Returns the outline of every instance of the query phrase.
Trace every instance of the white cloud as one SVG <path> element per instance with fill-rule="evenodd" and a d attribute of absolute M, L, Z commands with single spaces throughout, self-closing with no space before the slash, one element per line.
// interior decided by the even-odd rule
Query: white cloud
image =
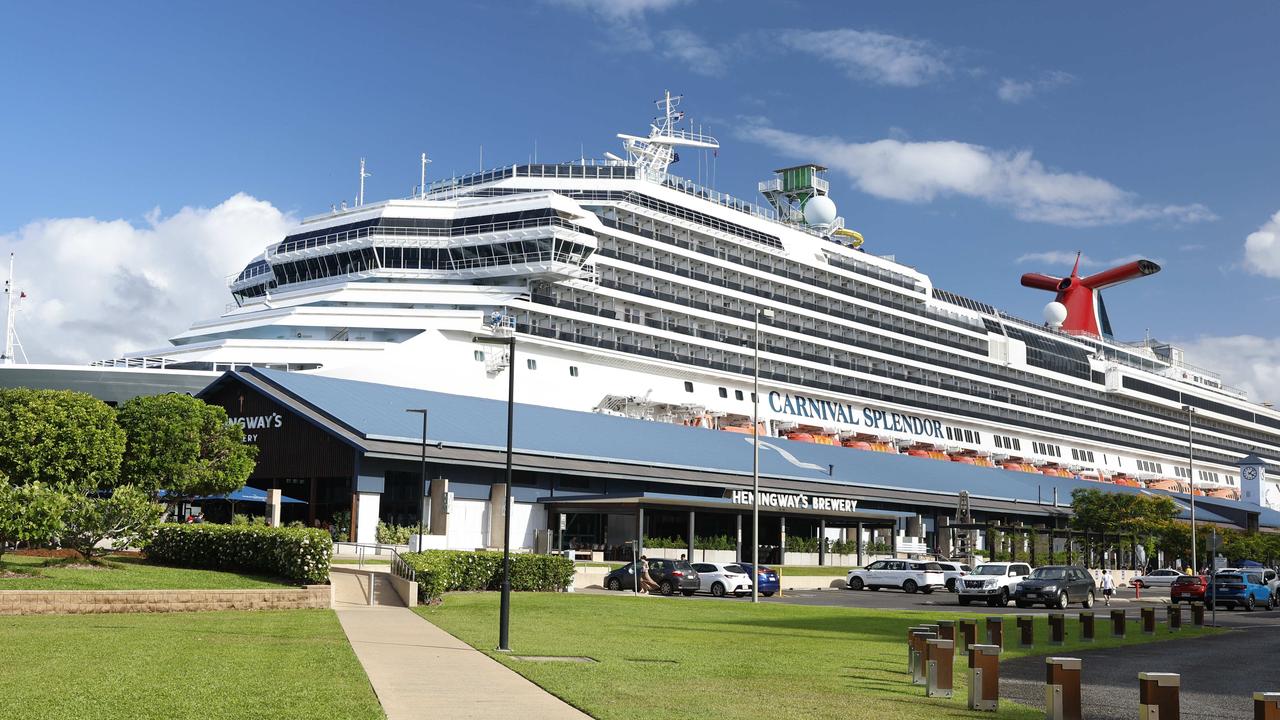
<path fill-rule="evenodd" d="M 782 43 L 794 50 L 808 53 L 841 66 L 851 77 L 889 86 L 916 87 L 950 75 L 952 71 L 945 58 L 946 53 L 927 41 L 876 32 L 851 29 L 837 29 L 821 31 L 788 30 L 781 34 Z"/>
<path fill-rule="evenodd" d="M 1135 195 L 1104 180 L 1079 173 L 1063 172 L 1047 168 L 1027 151 L 1004 151 L 956 141 L 907 142 L 891 138 L 862 143 L 849 142 L 839 138 L 802 135 L 750 121 L 739 134 L 799 160 L 821 162 L 848 176 L 857 188 L 873 196 L 921 204 L 945 196 L 962 196 L 1009 208 L 1018 219 L 1068 226 L 1098 226 L 1152 220 L 1186 223 L 1217 219 L 1204 205 L 1160 205 L 1141 202 Z"/>
<path fill-rule="evenodd" d="M 660 37 L 664 57 L 684 64 L 693 72 L 707 76 L 718 77 L 723 75 L 727 69 L 724 54 L 720 49 L 710 46 L 702 37 L 686 29 L 674 29 L 663 32 Z"/>
<path fill-rule="evenodd" d="M 1182 345 L 1188 362 L 1218 371 L 1226 384 L 1245 390 L 1255 402 L 1280 402 L 1280 338 L 1268 338 L 1250 335 L 1220 337 L 1206 336 Z"/>
<path fill-rule="evenodd" d="M 1003 78 L 997 88 L 997 95 L 999 99 L 1007 103 L 1016 104 L 1020 103 L 1039 93 L 1072 83 L 1076 78 L 1069 73 L 1061 71 L 1051 71 L 1044 73 L 1036 79 L 1028 80 L 1017 80 L 1010 78 Z"/>
<path fill-rule="evenodd" d="M 1247 236 L 1245 243 L 1245 261 L 1247 269 L 1251 272 L 1269 277 L 1280 278 L 1280 212 L 1278 212 L 1256 231 Z"/>
<path fill-rule="evenodd" d="M 1016 259 L 1017 264 L 1033 263 L 1037 264 L 1072 267 L 1076 261 L 1077 253 L 1072 251 L 1052 250 L 1050 251 L 1036 252 L 1023 254 Z M 1100 267 L 1110 268 L 1143 259 L 1150 259 L 1143 255 L 1130 255 L 1104 260 L 1098 260 L 1082 253 L 1079 257 L 1081 268 Z"/>
<path fill-rule="evenodd" d="M 613 21 L 636 21 L 649 12 L 658 12 L 666 10 L 678 4 L 682 4 L 686 0 L 549 0 L 551 3 L 572 9 L 591 13 L 603 19 Z"/>
<path fill-rule="evenodd" d="M 123 352 L 167 346 L 167 338 L 187 328 L 192 321 L 220 314 L 231 298 L 225 284 L 226 275 L 237 272 L 271 242 L 279 240 L 293 221 L 270 204 L 241 193 L 212 208 L 186 208 L 166 217 L 156 209 L 141 223 L 90 218 L 64 218 L 33 221 L 12 234 L 0 235 L 0 251 L 16 253 L 16 285 L 28 295 L 17 318 L 20 338 L 32 362 L 83 362 L 117 356 Z"/>

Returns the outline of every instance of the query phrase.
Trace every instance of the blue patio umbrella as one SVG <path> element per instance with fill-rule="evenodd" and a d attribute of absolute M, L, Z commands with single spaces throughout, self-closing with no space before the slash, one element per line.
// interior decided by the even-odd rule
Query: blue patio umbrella
<path fill-rule="evenodd" d="M 204 496 L 192 498 L 192 500 L 206 501 L 215 500 L 224 500 L 234 502 L 267 502 L 267 491 L 248 486 L 244 486 L 230 493 Z M 308 504 L 304 501 L 281 495 L 281 504 Z"/>

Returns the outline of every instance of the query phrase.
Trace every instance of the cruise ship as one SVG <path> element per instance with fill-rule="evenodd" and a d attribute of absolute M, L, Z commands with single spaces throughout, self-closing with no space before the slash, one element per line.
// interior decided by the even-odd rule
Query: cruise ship
<path fill-rule="evenodd" d="M 930 276 L 889 256 L 878 256 L 838 215 L 821 165 L 787 167 L 759 185 L 760 202 L 737 199 L 671 172 L 681 153 L 691 157 L 719 148 L 716 139 L 688 126 L 669 92 L 645 135 L 619 134 L 623 152 L 595 160 L 521 164 L 425 183 L 411 197 L 339 208 L 308 218 L 227 280 L 234 303 L 221 317 L 196 323 L 165 347 L 102 362 L 98 366 L 202 373 L 257 366 L 502 399 L 507 395 L 508 372 L 516 372 L 516 401 L 752 433 L 754 380 L 759 379 L 758 429 L 762 434 L 865 451 L 895 452 L 1002 469 L 1225 497 L 1240 496 L 1239 460 L 1251 454 L 1280 458 L 1280 412 L 1252 401 L 1211 372 L 1187 364 L 1178 348 L 1152 341 L 1125 343 L 1114 340 L 1100 290 L 1159 271 L 1146 260 L 1090 276 L 1031 274 L 1021 280 L 1027 288 L 1055 292 L 1042 322 L 1031 322 L 937 286 Z M 476 339 L 514 336 L 514 364 L 502 345 L 476 343 Z"/>

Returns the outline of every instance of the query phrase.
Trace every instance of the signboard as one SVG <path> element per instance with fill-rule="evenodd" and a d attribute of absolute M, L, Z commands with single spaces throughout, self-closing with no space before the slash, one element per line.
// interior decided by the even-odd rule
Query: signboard
<path fill-rule="evenodd" d="M 793 509 L 851 513 L 856 511 L 857 500 L 795 493 L 761 492 L 759 496 L 759 503 L 761 507 L 788 509 Z M 752 491 L 736 490 L 729 495 L 734 504 L 753 505 Z"/>
<path fill-rule="evenodd" d="M 770 409 L 776 413 L 845 426 L 865 428 L 875 431 L 903 433 L 940 440 L 945 440 L 943 424 L 939 421 L 914 415 L 867 407 L 860 408 L 854 404 L 771 391 L 767 399 Z"/>

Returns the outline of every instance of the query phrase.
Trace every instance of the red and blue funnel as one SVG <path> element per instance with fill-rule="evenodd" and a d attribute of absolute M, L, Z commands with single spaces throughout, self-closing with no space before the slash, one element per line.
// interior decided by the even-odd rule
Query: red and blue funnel
<path fill-rule="evenodd" d="M 1059 278 L 1037 273 L 1023 274 L 1021 284 L 1026 287 L 1056 292 L 1056 301 L 1066 306 L 1067 315 L 1061 330 L 1071 334 L 1100 337 L 1113 335 L 1100 292 L 1103 289 L 1159 272 L 1161 266 L 1149 260 L 1139 260 L 1115 267 L 1083 278 L 1079 276 L 1080 254 L 1069 277 Z"/>

